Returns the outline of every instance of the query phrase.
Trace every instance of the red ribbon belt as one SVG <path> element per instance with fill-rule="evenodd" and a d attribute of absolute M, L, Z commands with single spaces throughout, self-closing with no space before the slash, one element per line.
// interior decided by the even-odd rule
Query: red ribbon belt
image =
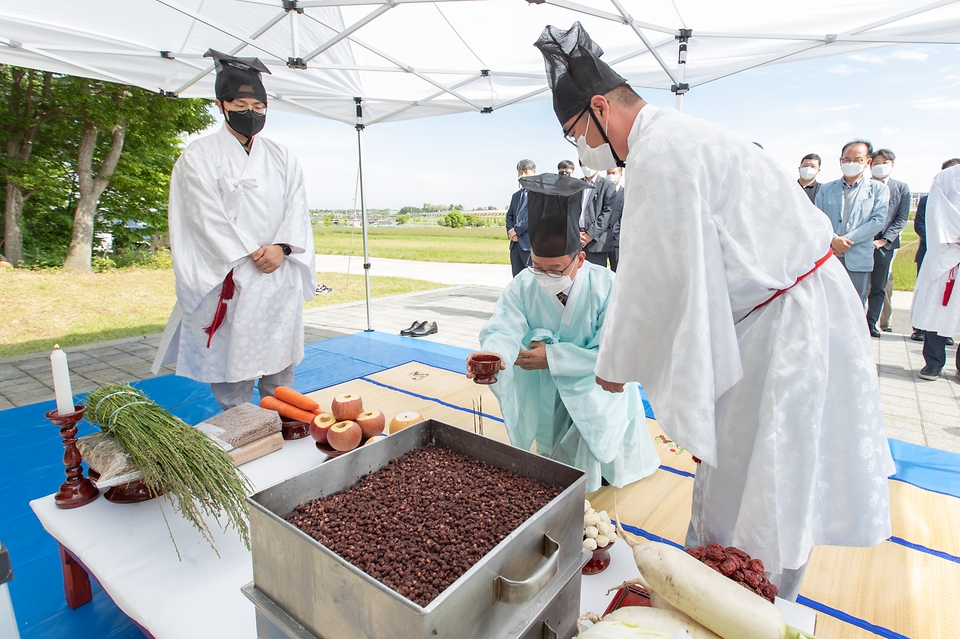
<path fill-rule="evenodd" d="M 226 318 L 227 307 L 226 300 L 230 300 L 234 298 L 235 286 L 233 275 L 233 268 L 226 276 L 223 281 L 216 311 L 211 324 L 202 330 L 208 335 L 207 348 L 210 348 L 211 342 L 213 335 L 222 325 Z"/>
<path fill-rule="evenodd" d="M 778 290 L 767 300 L 752 309 L 748 315 L 765 306 L 798 284 L 813 273 L 827 262 L 829 258 L 833 255 L 833 251 L 830 247 L 826 254 L 816 262 L 812 269 L 798 277 L 794 283 L 788 287 Z"/>
<path fill-rule="evenodd" d="M 958 267 L 956 266 L 949 271 L 947 282 L 946 282 L 942 300 L 942 306 L 947 306 L 952 295 L 953 291 Z"/>

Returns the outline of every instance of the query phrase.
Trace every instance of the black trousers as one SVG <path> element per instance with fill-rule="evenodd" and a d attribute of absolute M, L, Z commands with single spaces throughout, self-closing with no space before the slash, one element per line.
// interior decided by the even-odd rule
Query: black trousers
<path fill-rule="evenodd" d="M 606 267 L 608 258 L 610 256 L 610 252 L 585 252 L 586 260 L 593 264 L 601 266 Z"/>
<path fill-rule="evenodd" d="M 610 251 L 609 256 L 610 269 L 614 272 L 616 272 L 618 267 L 619 259 L 619 248 L 615 248 Z"/>
<path fill-rule="evenodd" d="M 890 269 L 894 254 L 894 250 L 874 249 L 874 266 L 870 278 L 870 287 L 867 302 L 867 321 L 869 326 L 877 326 L 884 303 L 887 280 L 890 274 Z"/>
<path fill-rule="evenodd" d="M 510 257 L 513 277 L 516 277 L 527 265 L 529 260 L 530 252 L 529 250 L 524 250 L 519 246 L 519 242 L 515 242 L 511 241 L 510 246 Z"/>
<path fill-rule="evenodd" d="M 926 331 L 925 333 L 922 353 L 926 365 L 941 369 L 943 368 L 946 362 L 946 346 L 948 338 L 940 335 L 933 331 Z M 956 365 L 959 372 L 960 370 L 960 347 L 956 352 Z"/>

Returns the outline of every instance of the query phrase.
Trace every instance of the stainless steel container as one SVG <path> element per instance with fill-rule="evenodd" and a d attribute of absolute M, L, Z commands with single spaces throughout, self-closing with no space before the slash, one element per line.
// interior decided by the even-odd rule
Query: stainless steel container
<path fill-rule="evenodd" d="M 500 637 L 572 637 L 579 608 L 580 570 L 587 557 L 581 543 L 585 476 L 583 472 L 536 455 L 430 419 L 372 445 L 360 448 L 249 497 L 254 582 L 243 590 L 257 605 L 261 639 L 274 636 L 315 637 L 326 639 L 492 639 Z M 423 608 L 361 571 L 283 519 L 299 504 L 343 490 L 411 449 L 436 444 L 518 474 L 562 487 L 563 492 L 509 535 L 427 606 Z M 266 629 L 270 624 L 290 631 L 278 636 Z"/>

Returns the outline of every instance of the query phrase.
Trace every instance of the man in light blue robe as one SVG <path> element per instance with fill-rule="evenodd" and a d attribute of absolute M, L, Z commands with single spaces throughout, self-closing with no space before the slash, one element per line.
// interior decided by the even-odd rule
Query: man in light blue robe
<path fill-rule="evenodd" d="M 497 382 L 491 386 L 499 401 L 511 444 L 528 451 L 535 441 L 537 453 L 587 472 L 587 492 L 601 488 L 601 478 L 618 488 L 649 475 L 659 466 L 659 458 L 648 430 L 640 390 L 636 383 L 628 384 L 623 395 L 606 393 L 594 382 L 600 334 L 615 275 L 612 271 L 585 262 L 575 221 L 568 234 L 566 216 L 545 216 L 535 225 L 531 219 L 531 267 L 519 273 L 505 289 L 480 336 L 481 350 L 498 354 L 502 360 Z M 471 366 L 472 353 L 467 359 L 467 376 L 474 378 Z M 531 205 L 536 201 L 537 193 L 531 190 Z"/>

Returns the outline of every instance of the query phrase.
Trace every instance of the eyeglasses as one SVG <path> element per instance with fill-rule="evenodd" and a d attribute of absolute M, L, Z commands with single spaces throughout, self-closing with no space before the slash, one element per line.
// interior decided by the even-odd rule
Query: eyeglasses
<path fill-rule="evenodd" d="M 532 263 L 532 258 L 528 258 L 527 268 L 536 275 L 545 275 L 551 278 L 558 279 L 564 276 L 566 272 L 574 262 L 577 256 L 573 256 L 569 264 L 560 271 L 542 270 L 533 266 Z"/>
<path fill-rule="evenodd" d="M 576 140 L 571 133 L 578 123 L 583 117 L 590 109 L 589 104 L 578 116 L 571 126 L 563 132 L 565 140 L 574 146 L 578 146 Z"/>

